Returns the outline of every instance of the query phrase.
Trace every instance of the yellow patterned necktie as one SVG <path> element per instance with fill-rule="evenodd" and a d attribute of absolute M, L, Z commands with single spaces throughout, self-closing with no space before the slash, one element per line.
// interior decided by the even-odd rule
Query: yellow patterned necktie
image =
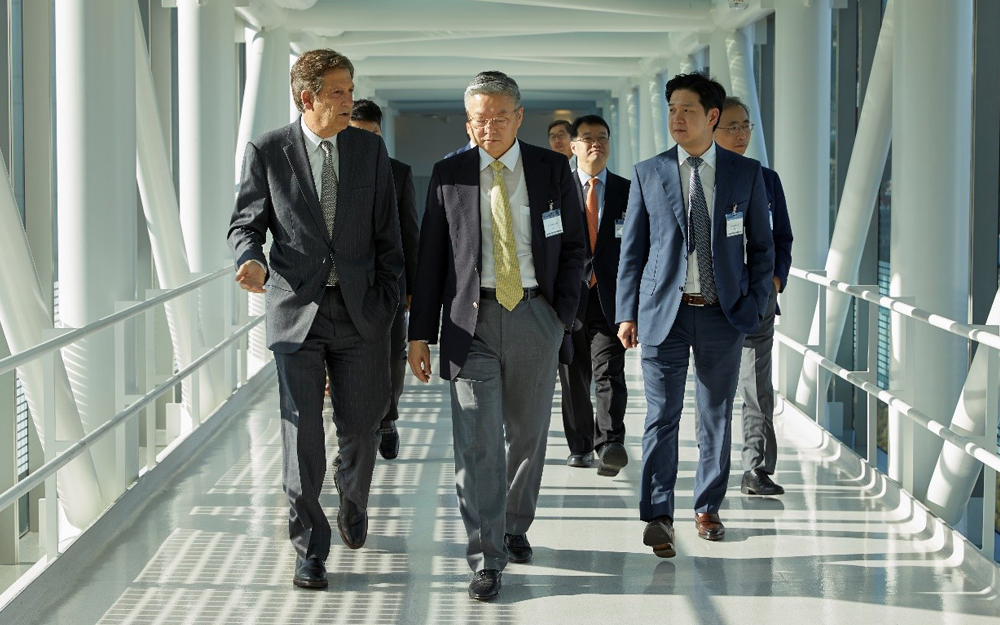
<path fill-rule="evenodd" d="M 490 195 L 493 232 L 493 246 L 496 282 L 497 301 L 507 310 L 512 311 L 523 297 L 523 289 L 512 224 L 512 218 L 507 189 L 503 175 L 504 163 L 495 160 L 490 165 L 494 172 L 494 180 Z"/>

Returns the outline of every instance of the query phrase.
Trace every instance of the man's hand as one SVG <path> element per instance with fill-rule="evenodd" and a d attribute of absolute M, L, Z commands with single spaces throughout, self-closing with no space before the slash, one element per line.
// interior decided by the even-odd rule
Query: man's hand
<path fill-rule="evenodd" d="M 409 341 L 408 363 L 415 377 L 422 382 L 426 383 L 429 381 L 431 372 L 430 359 L 430 353 L 428 344 L 421 341 Z"/>
<path fill-rule="evenodd" d="M 266 275 L 262 266 L 258 263 L 252 260 L 248 260 L 241 265 L 236 274 L 235 279 L 242 289 L 255 293 L 266 293 L 263 287 Z"/>
<path fill-rule="evenodd" d="M 617 335 L 625 349 L 630 349 L 638 346 L 637 337 L 637 327 L 635 322 L 628 321 L 620 323 Z"/>
<path fill-rule="evenodd" d="M 779 277 L 775 276 L 772 278 L 774 290 L 777 294 L 781 292 L 781 280 Z"/>

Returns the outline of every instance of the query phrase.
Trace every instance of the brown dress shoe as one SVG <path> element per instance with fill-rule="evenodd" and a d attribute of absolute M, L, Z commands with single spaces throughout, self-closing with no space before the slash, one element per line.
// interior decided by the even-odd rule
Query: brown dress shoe
<path fill-rule="evenodd" d="M 718 514 L 716 513 L 695 513 L 695 523 L 699 538 L 711 541 L 715 541 L 722 540 L 725 535 L 725 529 Z"/>

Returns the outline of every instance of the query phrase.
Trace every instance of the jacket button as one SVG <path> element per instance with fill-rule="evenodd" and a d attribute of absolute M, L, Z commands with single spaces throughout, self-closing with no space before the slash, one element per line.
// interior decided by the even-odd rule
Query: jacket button
<path fill-rule="evenodd" d="M 684 290 L 684 286 L 679 286 L 678 289 L 679 291 L 683 292 Z"/>
<path fill-rule="evenodd" d="M 474 309 L 478 309 L 478 302 L 473 302 L 472 305 Z"/>

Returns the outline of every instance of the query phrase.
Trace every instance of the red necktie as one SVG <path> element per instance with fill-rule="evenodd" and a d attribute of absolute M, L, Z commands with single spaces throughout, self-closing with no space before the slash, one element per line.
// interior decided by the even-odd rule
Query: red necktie
<path fill-rule="evenodd" d="M 598 200 L 596 192 L 596 185 L 599 179 L 595 178 L 591 178 L 586 200 L 586 207 L 587 223 L 589 235 L 590 250 L 592 255 L 595 249 L 597 238 L 599 215 L 599 211 Z M 589 284 L 590 288 L 594 287 L 596 283 L 596 276 L 592 268 Z"/>

